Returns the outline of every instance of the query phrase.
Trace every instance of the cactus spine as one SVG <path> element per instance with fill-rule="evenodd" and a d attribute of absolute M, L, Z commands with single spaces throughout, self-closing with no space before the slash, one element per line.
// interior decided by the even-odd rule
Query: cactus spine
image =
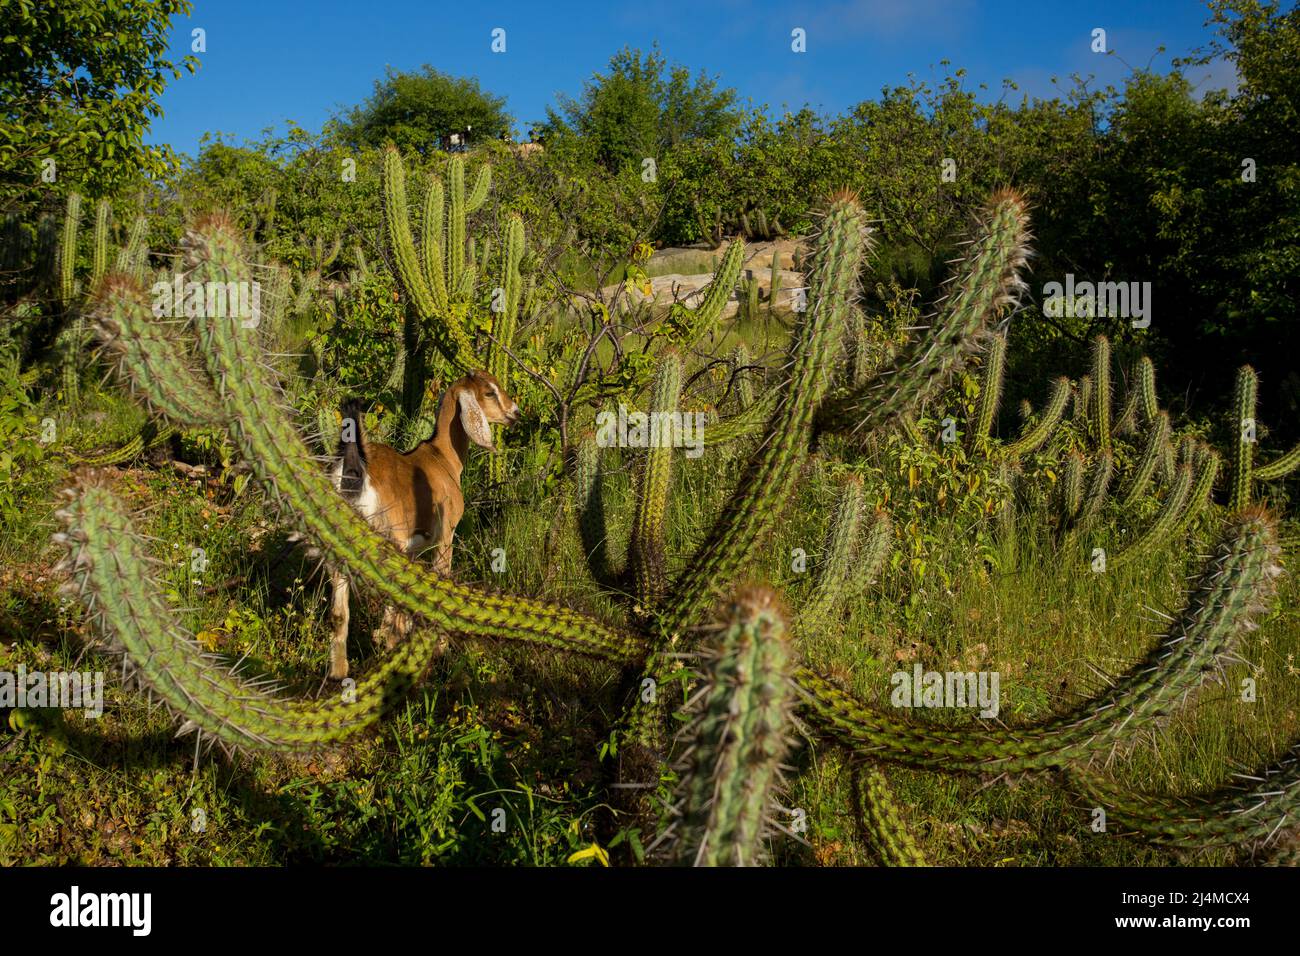
<path fill-rule="evenodd" d="M 928 866 L 928 862 L 910 832 L 901 809 L 898 805 L 883 773 L 876 766 L 867 766 L 860 772 L 857 789 L 862 821 L 868 843 L 883 866 L 910 867 Z"/>
<path fill-rule="evenodd" d="M 1149 423 L 1141 454 L 1136 467 L 1130 477 L 1120 502 L 1123 507 L 1131 507 L 1141 499 L 1147 488 L 1158 464 L 1163 448 L 1168 444 L 1170 425 L 1168 413 L 1161 410 Z"/>
<path fill-rule="evenodd" d="M 784 619 L 773 595 L 762 588 L 743 591 L 728 605 L 722 627 L 706 651 L 711 667 L 697 717 L 685 736 L 691 744 L 683 773 L 681 812 L 673 860 L 680 865 L 711 866 L 753 866 L 762 862 L 772 796 L 781 781 L 781 767 L 789 747 L 787 737 L 793 693 L 789 676 L 792 660 Z"/>

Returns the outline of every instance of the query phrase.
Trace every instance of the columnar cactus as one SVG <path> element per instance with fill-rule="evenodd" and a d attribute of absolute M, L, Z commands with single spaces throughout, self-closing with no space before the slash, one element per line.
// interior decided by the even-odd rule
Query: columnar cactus
<path fill-rule="evenodd" d="M 860 546 L 864 504 L 861 479 L 854 477 L 844 483 L 839 493 L 817 565 L 815 584 L 799 613 L 800 628 L 817 623 L 824 617 L 841 607 L 848 593 L 855 574 L 859 573 L 856 560 Z"/>
<path fill-rule="evenodd" d="M 1053 382 L 1052 391 L 1037 422 L 1025 428 L 1020 437 L 1005 447 L 1006 454 L 1013 459 L 1034 452 L 1040 448 L 1049 440 L 1059 424 L 1070 401 L 1072 390 L 1072 383 L 1067 377 L 1060 377 Z"/>
<path fill-rule="evenodd" d="M 1232 445 L 1233 453 L 1232 482 L 1229 506 L 1235 510 L 1245 507 L 1250 502 L 1253 458 L 1256 435 L 1255 415 L 1257 388 L 1257 378 L 1252 366 L 1246 365 L 1238 369 L 1233 396 Z"/>
<path fill-rule="evenodd" d="M 629 552 L 629 568 L 637 602 L 647 608 L 657 605 L 664 595 L 667 585 L 664 533 L 665 514 L 672 473 L 671 417 L 677 413 L 682 383 L 682 363 L 675 351 L 668 351 L 661 357 L 653 386 L 648 425 L 652 432 L 650 445 L 645 452 L 637 484 L 637 496 Z M 669 434 L 663 434 L 656 423 L 666 423 Z"/>
<path fill-rule="evenodd" d="M 1145 493 L 1158 464 L 1162 450 L 1167 444 L 1169 439 L 1170 425 L 1168 413 L 1161 411 L 1149 422 L 1138 462 L 1130 476 L 1120 499 L 1120 504 L 1124 507 L 1130 507 L 1137 503 Z"/>
<path fill-rule="evenodd" d="M 977 441 L 988 436 L 1001 401 L 1007 340 L 1007 332 L 994 332 L 990 337 L 984 360 L 984 367 L 980 391 L 976 408 L 972 439 Z"/>
<path fill-rule="evenodd" d="M 1095 440 L 1100 448 L 1109 450 L 1111 446 L 1111 405 L 1112 399 L 1110 367 L 1111 363 L 1111 353 L 1109 340 L 1104 336 L 1099 335 L 1094 339 L 1092 351 L 1092 376 L 1094 392 L 1092 404 L 1092 429 Z"/>
<path fill-rule="evenodd" d="M 708 663 L 707 688 L 701 693 L 698 714 L 683 736 L 690 743 L 682 770 L 680 818 L 673 826 L 674 860 L 679 865 L 710 866 L 753 866 L 763 861 L 774 792 L 781 783 L 781 768 L 789 748 L 790 714 L 794 693 L 790 678 L 793 657 L 781 608 L 772 592 L 758 588 L 742 590 L 724 609 L 721 627 L 700 653 Z"/>
<path fill-rule="evenodd" d="M 927 861 L 908 828 L 904 814 L 895 799 L 884 774 L 878 767 L 868 765 L 861 770 L 855 789 L 862 823 L 868 843 L 884 866 L 910 867 L 927 866 Z"/>

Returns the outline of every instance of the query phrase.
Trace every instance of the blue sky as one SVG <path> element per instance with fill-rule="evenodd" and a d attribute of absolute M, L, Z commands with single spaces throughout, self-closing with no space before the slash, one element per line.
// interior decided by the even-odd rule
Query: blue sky
<path fill-rule="evenodd" d="M 1030 95 L 1051 95 L 1051 78 L 1093 74 L 1100 83 L 1119 81 L 1129 66 L 1168 69 L 1171 57 L 1187 53 L 1210 39 L 1205 5 L 1191 0 L 1103 0 L 1087 3 L 955 0 L 850 0 L 816 3 L 721 0 L 640 0 L 630 3 L 446 3 L 435 0 L 317 0 L 313 2 L 195 0 L 193 15 L 174 24 L 173 53 L 188 53 L 193 28 L 205 29 L 207 49 L 198 72 L 172 82 L 160 101 L 166 115 L 155 121 L 149 140 L 194 155 L 204 132 L 221 132 L 242 141 L 290 119 L 314 131 L 338 109 L 364 100 L 388 65 L 409 71 L 427 63 L 454 75 L 476 76 L 485 89 L 504 96 L 522 134 L 562 92 L 572 94 L 624 44 L 648 49 L 655 40 L 670 59 L 715 75 L 754 105 L 804 105 L 835 114 L 904 80 L 910 72 L 931 81 L 944 75 L 941 59 L 968 70 L 968 84 L 988 83 L 993 99 L 1001 95 L 1001 80 L 1009 77 Z M 1231 86 L 1231 69 L 1222 63 L 1204 77 L 1204 86 Z M 1091 52 L 1092 30 L 1105 28 L 1111 57 Z M 807 52 L 791 52 L 791 30 L 806 30 Z M 492 53 L 492 30 L 505 29 L 506 52 Z"/>

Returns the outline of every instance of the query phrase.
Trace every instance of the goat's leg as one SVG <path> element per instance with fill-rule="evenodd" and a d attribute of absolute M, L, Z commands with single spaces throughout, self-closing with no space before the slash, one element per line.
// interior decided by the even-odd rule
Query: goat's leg
<path fill-rule="evenodd" d="M 330 663 L 329 678 L 342 681 L 348 674 L 347 642 L 349 619 L 349 578 L 337 569 L 331 569 L 332 598 L 331 605 L 331 618 L 332 630 L 330 650 Z"/>

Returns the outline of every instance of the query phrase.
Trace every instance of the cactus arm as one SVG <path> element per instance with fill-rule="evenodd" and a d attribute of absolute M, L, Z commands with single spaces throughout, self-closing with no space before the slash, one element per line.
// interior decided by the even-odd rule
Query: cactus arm
<path fill-rule="evenodd" d="M 1148 657 L 1117 680 L 1106 693 L 1064 715 L 1031 728 L 1014 728 L 999 732 L 931 727 L 894 717 L 855 698 L 805 666 L 796 670 L 795 679 L 803 700 L 803 716 L 823 734 L 877 759 L 952 772 L 996 773 L 1046 769 L 1086 761 L 1111 750 L 1159 722 L 1231 655 L 1238 632 L 1252 626 L 1252 618 L 1262 610 L 1279 573 L 1274 519 L 1258 508 L 1237 513 L 1224 529 L 1214 552 L 1194 583 L 1183 610 Z"/>
<path fill-rule="evenodd" d="M 138 216 L 132 223 L 125 245 L 120 249 L 115 261 L 114 272 L 132 274 L 140 278 L 139 273 L 140 260 L 145 253 L 145 240 L 149 223 L 145 216 Z"/>
<path fill-rule="evenodd" d="M 1233 394 L 1234 419 L 1231 424 L 1234 436 L 1232 478 L 1229 506 L 1234 511 L 1243 508 L 1250 502 L 1254 445 L 1254 434 L 1248 434 L 1248 426 L 1254 422 L 1258 384 L 1256 374 L 1251 366 L 1245 365 L 1238 370 Z"/>
<path fill-rule="evenodd" d="M 1254 471 L 1254 480 L 1261 481 L 1270 481 L 1285 477 L 1300 467 L 1300 444 L 1296 444 L 1292 449 L 1268 464 L 1257 467 Z"/>
<path fill-rule="evenodd" d="M 991 335 L 986 353 L 972 436 L 974 442 L 989 436 L 1002 396 L 1005 358 L 1007 346 L 1007 336 L 1004 332 L 995 332 Z"/>
<path fill-rule="evenodd" d="M 1217 453 L 1207 448 L 1202 448 L 1199 452 L 1196 468 L 1196 478 L 1183 509 L 1175 521 L 1170 533 L 1172 537 L 1176 539 L 1184 535 L 1195 519 L 1209 507 L 1215 482 L 1221 467 L 1221 458 Z"/>
<path fill-rule="evenodd" d="M 755 588 L 741 592 L 727 610 L 724 625 L 706 651 L 712 664 L 697 716 L 684 735 L 690 745 L 682 773 L 682 807 L 673 857 L 679 865 L 714 866 L 753 866 L 764 861 L 763 844 L 773 793 L 781 781 L 781 767 L 789 745 L 790 708 L 794 695 L 789 676 L 792 657 L 783 617 L 771 592 Z"/>
<path fill-rule="evenodd" d="M 1119 567 L 1129 563 L 1132 559 L 1146 556 L 1169 541 L 1178 523 L 1179 517 L 1188 505 L 1192 484 L 1192 472 L 1190 466 L 1184 465 L 1178 468 L 1175 479 L 1154 521 L 1144 532 L 1108 559 L 1111 567 Z"/>
<path fill-rule="evenodd" d="M 697 306 L 692 309 L 678 303 L 670 309 L 668 324 L 668 340 L 685 351 L 691 348 L 712 329 L 718 320 L 736 285 L 743 265 L 745 246 L 739 237 L 730 244 Z"/>
<path fill-rule="evenodd" d="M 865 766 L 860 773 L 855 787 L 865 838 L 882 865 L 894 867 L 922 867 L 930 865 L 910 832 L 903 812 L 893 795 L 883 771 L 874 766 Z"/>
<path fill-rule="evenodd" d="M 184 723 L 181 731 L 194 730 L 215 738 L 231 748 L 282 750 L 314 749 L 344 739 L 369 727 L 401 696 L 432 659 L 438 644 L 436 633 L 425 630 L 416 634 L 355 688 L 355 696 L 300 703 L 277 697 L 243 681 L 206 654 L 163 597 L 164 586 L 149 574 L 150 556 L 121 501 L 105 488 L 91 484 L 69 491 L 70 503 L 58 513 L 65 527 L 55 540 L 70 551 L 66 564 L 89 610 L 97 617 L 100 629 L 118 646 L 139 680 Z"/>
<path fill-rule="evenodd" d="M 1130 477 L 1120 501 L 1121 506 L 1128 508 L 1136 504 L 1145 492 L 1158 464 L 1162 450 L 1168 440 L 1170 425 L 1168 413 L 1161 411 L 1150 421 L 1141 454 L 1136 467 Z"/>
<path fill-rule="evenodd" d="M 1039 421 L 1032 427 L 1027 427 L 1020 437 L 1006 447 L 1007 454 L 1014 459 L 1035 451 L 1048 441 L 1063 417 L 1071 396 L 1072 384 L 1068 378 L 1060 377 L 1054 381 L 1052 389 Z"/>
<path fill-rule="evenodd" d="M 842 605 L 848 593 L 855 566 L 859 543 L 863 506 L 863 492 L 861 479 L 854 478 L 845 483 L 838 496 L 823 547 L 814 588 L 798 613 L 800 628 L 804 629 L 819 622 Z"/>
<path fill-rule="evenodd" d="M 473 186 L 465 202 L 465 209 L 467 214 L 472 215 L 482 207 L 488 196 L 491 186 L 491 167 L 485 163 L 480 167 Z"/>
<path fill-rule="evenodd" d="M 461 288 L 466 262 L 467 230 L 467 214 L 464 178 L 464 162 L 461 156 L 452 156 L 448 164 L 448 216 L 446 249 L 447 263 L 446 272 L 448 287 L 454 293 Z"/>
<path fill-rule="evenodd" d="M 1139 406 L 1143 423 L 1148 424 L 1155 419 L 1159 411 L 1158 397 L 1157 397 L 1154 365 L 1149 357 L 1143 356 L 1139 362 L 1137 373 Z"/>
<path fill-rule="evenodd" d="M 1107 811 L 1108 824 L 1135 831 L 1152 843 L 1187 848 L 1229 845 L 1244 850 L 1257 851 L 1268 847 L 1289 830 L 1294 830 L 1300 810 L 1300 746 L 1294 747 L 1278 762 L 1248 775 L 1245 779 L 1255 781 L 1249 786 L 1231 785 L 1211 793 L 1191 796 L 1173 797 L 1135 793 L 1131 787 L 1118 787 L 1094 775 L 1078 773 L 1071 776 L 1074 787 Z"/>
<path fill-rule="evenodd" d="M 151 410 L 182 426 L 199 427 L 219 426 L 224 423 L 220 402 L 205 375 L 194 368 L 180 350 L 173 325 L 151 319 L 148 295 L 133 278 L 123 275 L 111 276 L 102 286 L 92 310 L 92 320 L 106 355 L 116 362 L 119 377 L 129 382 Z"/>
<path fill-rule="evenodd" d="M 1111 350 L 1109 340 L 1102 334 L 1094 339 L 1092 351 L 1092 377 L 1094 388 L 1092 408 L 1092 429 L 1099 447 L 1106 450 L 1110 450 L 1112 437 L 1111 424 L 1111 405 L 1112 401 L 1111 378 Z"/>
<path fill-rule="evenodd" d="M 672 472 L 672 437 L 659 435 L 659 440 L 646 449 L 639 478 L 629 551 L 629 567 L 633 581 L 635 598 L 639 605 L 647 609 L 659 604 L 667 588 L 667 569 L 664 538 L 664 523 Z M 682 363 L 676 352 L 670 351 L 662 355 L 655 379 L 650 409 L 650 415 L 672 415 L 678 411 L 682 381 Z"/>
<path fill-rule="evenodd" d="M 1076 521 L 1076 527 L 1084 529 L 1091 525 L 1103 508 L 1113 474 L 1113 455 L 1109 449 L 1104 449 L 1099 454 L 1090 473 L 1086 491 Z"/>
<path fill-rule="evenodd" d="M 444 270 L 442 249 L 444 201 L 444 191 L 440 178 L 431 175 L 426 192 L 422 220 L 422 231 L 421 252 L 425 278 L 429 287 L 434 309 L 444 314 L 449 307 L 448 289 Z"/>
<path fill-rule="evenodd" d="M 111 203 L 106 199 L 102 199 L 97 203 L 93 237 L 91 284 L 93 289 L 106 273 L 108 265 L 109 226 L 111 214 Z"/>
<path fill-rule="evenodd" d="M 68 195 L 59 248 L 59 277 L 60 299 L 63 309 L 69 309 L 75 300 L 77 291 L 76 278 L 77 239 L 80 225 L 82 198 L 79 193 L 73 192 Z"/>
<path fill-rule="evenodd" d="M 962 366 L 981 334 L 1014 302 L 1024 283 L 1019 275 L 1028 258 L 1029 218 L 1024 200 L 1011 190 L 994 195 L 981 219 L 967 254 L 958 269 L 953 289 L 943 304 L 934 334 L 915 343 L 893 370 L 877 375 L 858 386 L 840 390 L 818 413 L 819 429 L 867 433 L 899 421 L 941 389 Z"/>

